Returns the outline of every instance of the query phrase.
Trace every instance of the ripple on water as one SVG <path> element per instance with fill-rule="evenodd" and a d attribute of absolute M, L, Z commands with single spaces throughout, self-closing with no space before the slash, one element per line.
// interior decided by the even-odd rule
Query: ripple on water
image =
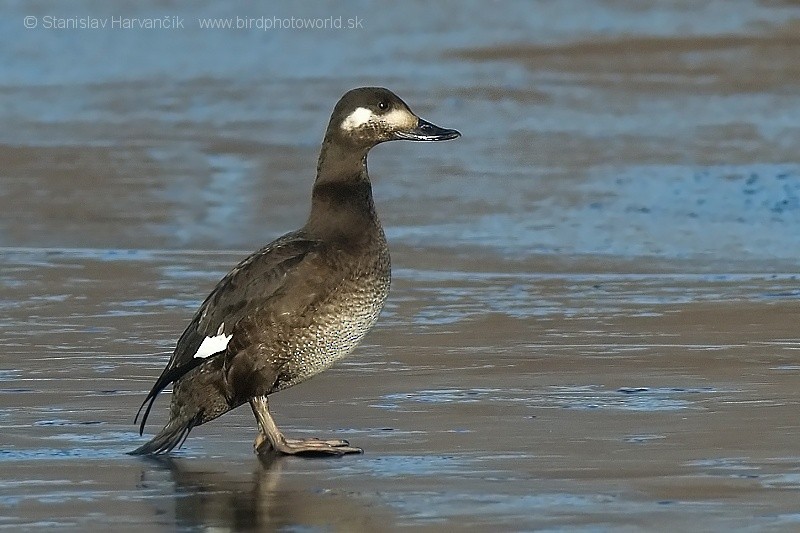
<path fill-rule="evenodd" d="M 610 390 L 594 385 L 585 386 L 553 386 L 543 390 L 477 388 L 469 389 L 428 389 L 411 392 L 384 395 L 381 402 L 371 405 L 374 407 L 397 411 L 419 410 L 412 405 L 423 403 L 450 404 L 481 403 L 522 404 L 536 408 L 607 409 L 637 411 L 669 411 L 685 409 L 700 408 L 698 404 L 709 396 L 721 392 L 711 387 L 698 388 L 666 387 L 651 388 L 645 387 L 626 387 L 615 390 Z"/>
<path fill-rule="evenodd" d="M 21 371 L 17 369 L 0 369 L 0 381 L 14 381 L 18 379 L 21 373 Z"/>
<path fill-rule="evenodd" d="M 493 517 L 505 520 L 515 516 L 530 517 L 544 514 L 551 516 L 561 513 L 572 513 L 599 505 L 607 506 L 617 501 L 615 496 L 607 494 L 579 494 L 550 492 L 512 495 L 506 494 L 455 492 L 419 492 L 404 492 L 402 499 L 390 502 L 403 516 L 419 521 L 443 522 L 445 518 L 456 517 L 460 515 L 481 516 L 495 524 Z"/>
<path fill-rule="evenodd" d="M 672 273 L 643 274 L 639 273 L 609 273 L 489 272 L 434 271 L 422 269 L 398 269 L 394 277 L 411 280 L 411 287 L 403 298 L 406 302 L 423 303 L 413 316 L 413 323 L 425 326 L 448 325 L 496 313 L 520 319 L 526 318 L 620 316 L 661 316 L 666 306 L 681 305 L 700 302 L 734 302 L 745 298 L 757 301 L 772 301 L 791 298 L 796 291 L 797 275 L 793 273 Z M 385 325 L 391 325 L 395 318 L 388 313 L 381 322 Z"/>
<path fill-rule="evenodd" d="M 544 406 L 562 407 L 576 409 L 604 409 L 638 411 L 669 411 L 695 408 L 701 408 L 697 404 L 707 396 L 719 392 L 712 388 L 704 388 L 660 387 L 656 388 L 638 387 L 627 387 L 615 390 L 602 389 L 598 386 L 589 385 L 577 387 L 552 387 L 552 394 L 542 397 Z M 690 399 L 689 395 L 696 396 Z"/>
<path fill-rule="evenodd" d="M 707 475 L 720 475 L 728 477 L 740 478 L 757 479 L 762 486 L 766 488 L 796 490 L 800 489 L 800 474 L 797 470 L 797 465 L 800 461 L 799 457 L 780 457 L 764 459 L 754 459 L 750 457 L 713 457 L 686 462 L 687 465 L 696 469 Z"/>
<path fill-rule="evenodd" d="M 122 448 L 70 448 L 66 449 L 54 448 L 36 448 L 34 449 L 0 449 L 0 462 L 30 461 L 33 460 L 52 460 L 93 459 L 105 459 L 112 458 L 119 459 L 122 452 Z"/>
<path fill-rule="evenodd" d="M 397 456 L 366 457 L 356 462 L 352 462 L 338 471 L 346 475 L 368 475 L 383 478 L 387 478 L 414 476 L 434 476 L 443 474 L 464 472 L 465 467 L 475 461 L 462 457 L 435 455 L 395 455 Z"/>
<path fill-rule="evenodd" d="M 771 474 L 765 475 L 761 477 L 761 483 L 763 487 L 770 488 L 783 489 L 800 490 L 800 473 L 796 472 L 785 472 L 787 473 Z"/>

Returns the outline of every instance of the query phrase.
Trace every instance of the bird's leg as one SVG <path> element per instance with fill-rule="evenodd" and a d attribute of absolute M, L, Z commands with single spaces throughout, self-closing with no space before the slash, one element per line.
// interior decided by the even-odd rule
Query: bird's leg
<path fill-rule="evenodd" d="M 287 439 L 277 427 L 269 411 L 267 396 L 261 396 L 250 399 L 249 403 L 257 420 L 260 432 L 254 443 L 254 451 L 259 454 L 263 447 L 268 446 L 279 453 L 286 454 L 329 455 L 341 455 L 349 453 L 363 453 L 362 449 L 350 446 L 348 441 L 339 439 L 323 440 L 313 438 L 307 439 Z"/>

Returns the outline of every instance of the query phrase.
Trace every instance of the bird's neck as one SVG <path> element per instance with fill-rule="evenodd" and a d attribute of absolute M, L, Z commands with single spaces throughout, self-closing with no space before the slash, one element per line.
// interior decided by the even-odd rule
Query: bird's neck
<path fill-rule="evenodd" d="M 313 188 L 311 210 L 305 229 L 318 237 L 335 240 L 348 240 L 359 242 L 366 238 L 371 238 L 376 228 L 382 234 L 375 209 L 366 161 L 367 151 L 344 150 L 335 145 L 324 145 L 320 155 L 316 180 Z"/>

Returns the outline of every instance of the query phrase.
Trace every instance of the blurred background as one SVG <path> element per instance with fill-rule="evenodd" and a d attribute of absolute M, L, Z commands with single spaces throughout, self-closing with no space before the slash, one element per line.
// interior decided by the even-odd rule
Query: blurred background
<path fill-rule="evenodd" d="M 390 87 L 424 118 L 464 133 L 459 142 L 427 146 L 395 143 L 375 149 L 370 161 L 380 212 L 394 246 L 476 248 L 488 254 L 515 257 L 537 254 L 596 254 L 612 256 L 796 261 L 800 234 L 800 179 L 797 152 L 800 141 L 800 7 L 794 2 L 744 0 L 644 2 L 566 0 L 533 2 L 443 2 L 434 8 L 425 3 L 320 2 L 313 5 L 196 2 L 77 2 L 68 7 L 48 2 L 11 2 L 0 22 L 0 92 L 0 246 L 249 250 L 304 222 L 320 142 L 333 104 L 345 90 L 366 84 Z M 124 29 L 122 19 L 165 19 L 173 29 Z M 299 29 L 290 17 L 321 20 L 330 29 Z M 59 29 L 93 22 L 106 22 L 107 29 Z M 236 29 L 237 19 L 249 19 L 250 29 Z M 235 29 L 213 29 L 202 26 L 228 24 Z"/>

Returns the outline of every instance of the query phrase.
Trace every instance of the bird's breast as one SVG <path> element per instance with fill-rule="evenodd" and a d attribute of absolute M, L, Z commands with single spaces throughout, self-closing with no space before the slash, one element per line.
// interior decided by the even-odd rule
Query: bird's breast
<path fill-rule="evenodd" d="M 301 382 L 329 367 L 335 362 L 352 352 L 377 320 L 389 291 L 390 281 L 390 269 L 388 252 L 370 261 L 363 262 L 338 281 L 307 311 L 308 316 L 302 317 L 304 326 L 296 330 L 288 344 L 288 361 L 281 370 L 275 390 L 280 390 Z"/>

